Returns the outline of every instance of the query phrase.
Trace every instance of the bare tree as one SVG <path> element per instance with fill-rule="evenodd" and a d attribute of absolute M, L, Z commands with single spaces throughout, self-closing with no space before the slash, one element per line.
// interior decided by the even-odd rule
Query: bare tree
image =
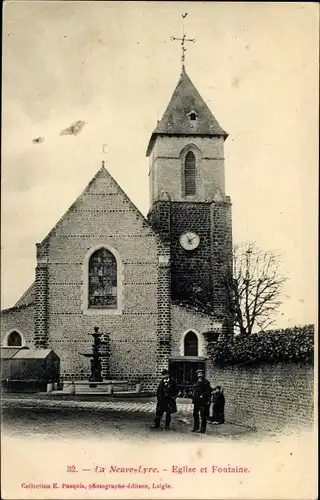
<path fill-rule="evenodd" d="M 225 272 L 224 281 L 227 292 L 227 299 L 230 316 L 232 317 L 235 331 L 243 335 L 249 335 L 254 332 L 264 330 L 271 326 L 275 321 L 275 317 L 282 302 L 281 299 L 284 284 L 287 278 L 282 275 L 280 267 L 280 256 L 272 252 L 264 252 L 257 247 L 254 243 L 246 243 L 234 246 L 233 253 L 233 278 L 229 274 Z"/>

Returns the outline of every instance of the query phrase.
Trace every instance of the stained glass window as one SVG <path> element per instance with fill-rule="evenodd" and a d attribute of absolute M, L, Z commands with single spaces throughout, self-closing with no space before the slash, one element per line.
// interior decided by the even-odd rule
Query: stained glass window
<path fill-rule="evenodd" d="M 89 309 L 117 309 L 117 264 L 115 256 L 105 248 L 100 248 L 91 255 L 89 262 L 89 276 L 88 305 Z"/>
<path fill-rule="evenodd" d="M 196 195 L 196 161 L 194 153 L 190 150 L 185 157 L 184 173 L 185 191 L 185 195 L 188 196 L 192 196 Z"/>
<path fill-rule="evenodd" d="M 9 336 L 7 341 L 7 345 L 17 347 L 22 346 L 22 339 L 20 334 L 16 331 L 12 331 Z"/>

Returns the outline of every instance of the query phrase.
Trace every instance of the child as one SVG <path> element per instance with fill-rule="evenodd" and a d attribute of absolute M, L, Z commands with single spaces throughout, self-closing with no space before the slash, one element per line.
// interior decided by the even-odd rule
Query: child
<path fill-rule="evenodd" d="M 218 386 L 214 389 L 212 398 L 213 404 L 213 409 L 212 407 L 213 413 L 211 418 L 211 422 L 214 424 L 222 424 L 225 422 L 224 411 L 225 403 L 225 399 L 223 391 L 221 387 L 222 386 Z"/>

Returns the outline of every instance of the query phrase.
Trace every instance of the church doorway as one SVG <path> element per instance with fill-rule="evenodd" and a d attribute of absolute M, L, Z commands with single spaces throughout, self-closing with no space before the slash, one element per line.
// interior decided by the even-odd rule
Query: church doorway
<path fill-rule="evenodd" d="M 172 358 L 169 363 L 169 370 L 171 375 L 177 383 L 182 397 L 189 398 L 192 396 L 192 388 L 197 379 L 196 371 L 199 369 L 203 369 L 205 373 L 205 359 L 197 356 L 184 356 L 186 357 Z"/>
<path fill-rule="evenodd" d="M 195 331 L 190 330 L 185 333 L 181 347 L 182 355 L 171 359 L 169 364 L 169 368 L 171 375 L 177 383 L 182 397 L 190 398 L 192 394 L 192 388 L 197 379 L 196 371 L 201 368 L 205 371 L 205 362 L 206 358 L 199 356 L 199 338 Z"/>

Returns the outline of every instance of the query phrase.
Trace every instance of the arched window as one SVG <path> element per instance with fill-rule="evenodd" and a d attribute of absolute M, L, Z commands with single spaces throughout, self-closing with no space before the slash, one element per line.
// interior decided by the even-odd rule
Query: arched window
<path fill-rule="evenodd" d="M 88 309 L 117 309 L 117 262 L 115 256 L 110 251 L 105 248 L 100 248 L 91 255 L 89 260 L 88 273 L 89 273 L 88 286 Z"/>
<path fill-rule="evenodd" d="M 184 340 L 184 355 L 187 356 L 198 356 L 198 338 L 196 334 L 192 331 L 190 331 L 185 335 Z"/>
<path fill-rule="evenodd" d="M 196 159 L 194 153 L 190 150 L 186 155 L 184 165 L 184 184 L 185 196 L 192 196 L 196 195 Z"/>
<path fill-rule="evenodd" d="M 22 338 L 19 332 L 15 331 L 12 331 L 9 335 L 7 339 L 7 346 L 17 347 L 21 347 L 22 345 Z"/>
<path fill-rule="evenodd" d="M 198 115 L 195 110 L 193 110 L 187 115 L 189 119 L 189 120 L 194 121 L 196 121 L 198 117 Z"/>

